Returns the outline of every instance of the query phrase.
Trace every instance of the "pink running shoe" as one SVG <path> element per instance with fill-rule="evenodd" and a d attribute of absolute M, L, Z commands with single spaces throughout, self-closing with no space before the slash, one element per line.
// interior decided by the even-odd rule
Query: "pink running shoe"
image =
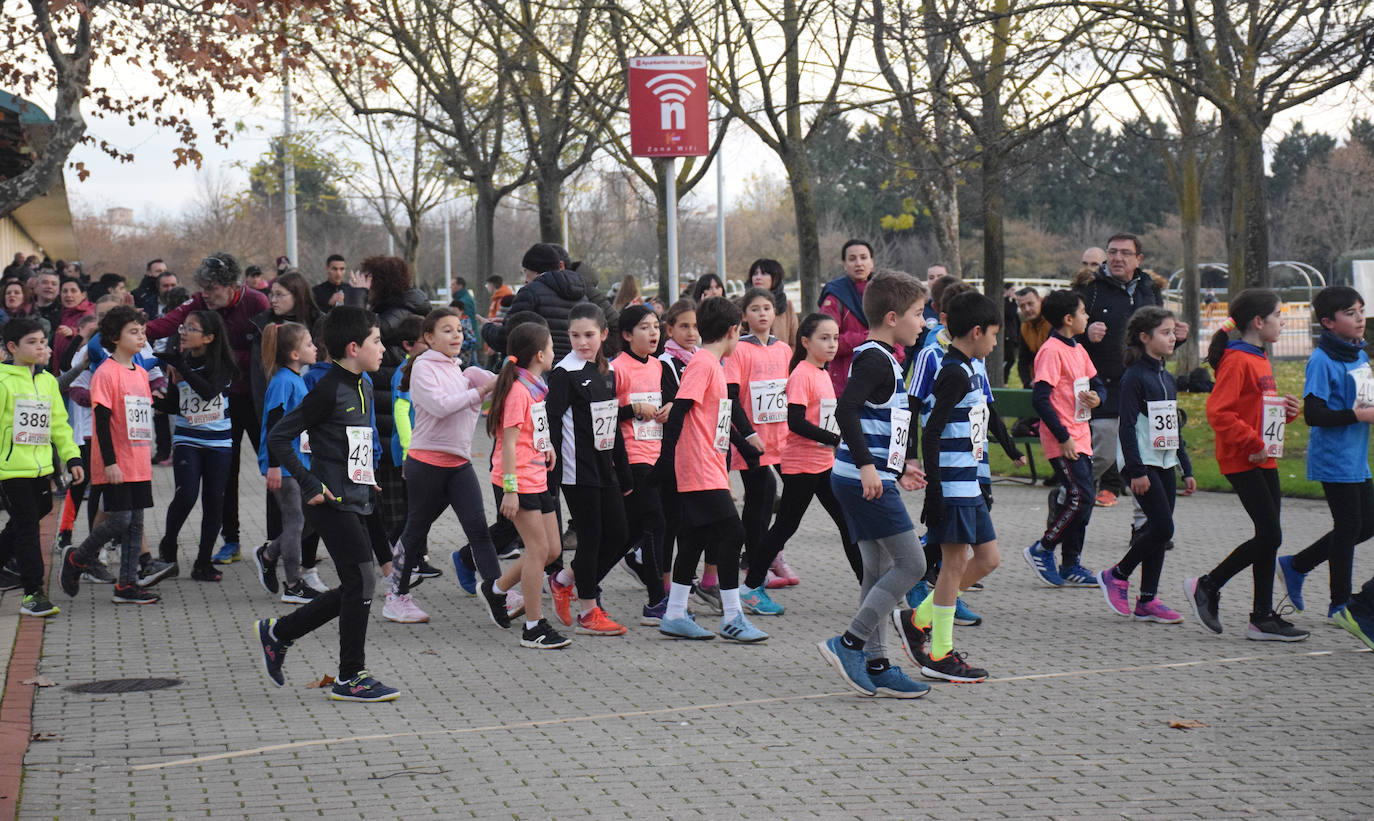
<path fill-rule="evenodd" d="M 789 586 L 787 580 L 777 575 L 771 569 L 766 573 L 765 589 L 779 589 Z"/>
<path fill-rule="evenodd" d="M 1157 597 L 1148 601 L 1143 602 L 1138 599 L 1134 610 L 1134 618 L 1139 621 L 1167 624 L 1175 624 L 1183 622 L 1183 616 L 1160 602 Z"/>
<path fill-rule="evenodd" d="M 406 624 L 428 622 L 430 617 L 420 608 L 414 602 L 410 594 L 399 595 L 401 594 L 388 593 L 383 610 L 383 617 L 394 622 Z"/>
<path fill-rule="evenodd" d="M 779 578 L 785 581 L 787 586 L 797 586 L 800 582 L 800 578 L 785 560 L 784 554 L 780 552 L 769 569 Z"/>
<path fill-rule="evenodd" d="M 521 592 L 517 590 L 511 590 L 506 593 L 507 616 L 512 620 L 524 615 L 525 611 L 525 604 Z"/>
<path fill-rule="evenodd" d="M 1129 617 L 1131 613 L 1128 600 L 1129 582 L 1117 579 L 1113 573 L 1115 566 L 1099 572 L 1098 577 L 1098 583 L 1110 608 L 1118 614 L 1124 617 Z"/>

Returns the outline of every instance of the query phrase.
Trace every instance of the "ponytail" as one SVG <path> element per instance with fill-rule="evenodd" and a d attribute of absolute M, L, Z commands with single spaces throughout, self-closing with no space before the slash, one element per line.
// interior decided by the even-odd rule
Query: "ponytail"
<path fill-rule="evenodd" d="M 578 320 L 590 320 L 595 322 L 599 330 L 604 334 L 608 327 L 605 315 L 601 308 L 590 302 L 576 303 L 572 308 L 569 315 L 569 324 Z M 599 373 L 604 374 L 609 370 L 609 364 L 605 352 L 605 340 L 598 346 L 595 364 Z"/>
<path fill-rule="evenodd" d="M 263 329 L 261 347 L 261 360 L 266 377 L 270 380 L 280 368 L 288 364 L 290 354 L 300 347 L 302 340 L 308 332 L 306 326 L 293 322 L 269 324 Z"/>
<path fill-rule="evenodd" d="M 519 370 L 528 367 L 533 358 L 545 349 L 551 336 L 547 326 L 536 322 L 526 322 L 511 330 L 508 335 L 506 347 L 508 355 L 498 375 L 491 394 L 491 402 L 486 425 L 488 434 L 497 440 L 492 447 L 500 447 L 499 436 L 501 430 L 505 401 L 513 385 L 517 381 Z"/>
<path fill-rule="evenodd" d="M 789 373 L 796 369 L 800 362 L 808 356 L 801 340 L 811 338 L 817 331 L 818 327 L 825 321 L 836 322 L 833 316 L 821 313 L 811 313 L 804 317 L 799 326 L 795 340 L 787 340 L 793 344 L 793 355 L 788 369 Z"/>
<path fill-rule="evenodd" d="M 1146 355 L 1145 345 L 1140 339 L 1141 334 L 1151 335 L 1166 319 L 1175 319 L 1174 313 L 1164 308 L 1155 306 L 1147 306 L 1139 309 L 1131 316 L 1126 327 L 1123 354 L 1123 365 L 1130 366 Z"/>
<path fill-rule="evenodd" d="M 1263 288 L 1244 289 L 1229 303 L 1228 318 L 1213 336 L 1208 348 L 1206 359 L 1215 372 L 1229 343 L 1241 337 L 1254 319 L 1269 316 L 1281 303 L 1281 299 L 1275 291 Z"/>

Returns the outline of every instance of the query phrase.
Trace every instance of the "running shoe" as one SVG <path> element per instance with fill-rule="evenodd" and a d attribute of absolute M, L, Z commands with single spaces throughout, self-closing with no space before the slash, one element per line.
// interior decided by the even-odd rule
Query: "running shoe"
<path fill-rule="evenodd" d="M 152 587 L 167 578 L 179 575 L 179 569 L 177 563 L 164 561 L 150 558 L 146 561 L 140 561 L 140 567 L 138 573 L 138 584 L 142 587 Z"/>
<path fill-rule="evenodd" d="M 716 638 L 714 634 L 697 624 L 692 616 L 689 614 L 683 617 L 675 618 L 662 618 L 659 625 L 659 633 L 674 638 L 692 640 L 710 640 Z"/>
<path fill-rule="evenodd" d="M 23 587 L 22 578 L 8 566 L 0 567 L 0 591 L 6 591 Z"/>
<path fill-rule="evenodd" d="M 525 627 L 522 632 L 521 646 L 532 649 L 561 649 L 571 644 L 571 640 L 561 635 L 544 619 L 540 619 L 533 628 Z"/>
<path fill-rule="evenodd" d="M 282 603 L 304 604 L 308 603 L 322 594 L 306 584 L 303 578 L 293 584 L 289 583 L 282 588 L 280 599 Z"/>
<path fill-rule="evenodd" d="M 777 603 L 770 598 L 765 587 L 751 589 L 745 588 L 741 590 L 740 600 L 743 611 L 747 614 L 769 616 L 780 616 L 784 614 L 785 610 L 784 606 Z"/>
<path fill-rule="evenodd" d="M 1078 563 L 1061 568 L 1059 573 L 1066 587 L 1076 587 L 1095 588 L 1099 586 L 1097 574 Z"/>
<path fill-rule="evenodd" d="M 1329 605 L 1327 617 L 1327 623 L 1332 626 L 1339 626 L 1336 620 L 1337 614 L 1345 609 L 1345 605 L 1336 605 Z"/>
<path fill-rule="evenodd" d="M 872 696 L 876 693 L 876 686 L 867 672 L 864 651 L 846 647 L 841 636 L 836 636 L 817 644 L 822 657 L 834 667 L 846 684 L 861 695 Z"/>
<path fill-rule="evenodd" d="M 518 558 L 523 553 L 523 544 L 518 539 L 499 549 L 497 554 L 499 559 L 506 560 Z"/>
<path fill-rule="evenodd" d="M 460 549 L 451 552 L 451 559 L 453 563 L 456 577 L 461 589 L 468 595 L 476 595 L 477 591 L 475 567 L 470 567 L 466 558 Z"/>
<path fill-rule="evenodd" d="M 58 532 L 57 541 L 57 546 L 59 550 L 71 545 L 72 543 L 72 530 L 62 530 Z"/>
<path fill-rule="evenodd" d="M 301 581 L 317 593 L 322 593 L 327 592 L 330 588 L 324 584 L 319 575 L 317 568 L 302 568 L 302 574 Z"/>
<path fill-rule="evenodd" d="M 1107 489 L 1103 489 L 1096 494 L 1095 503 L 1096 507 L 1110 507 L 1115 506 L 1118 502 L 1117 494 Z"/>
<path fill-rule="evenodd" d="M 778 577 L 784 580 L 787 586 L 795 586 L 800 584 L 800 578 L 785 560 L 784 554 L 780 552 L 769 569 Z"/>
<path fill-rule="evenodd" d="M 709 612 L 716 614 L 723 614 L 723 607 L 718 585 L 706 585 L 694 582 L 691 591 L 691 599 Z"/>
<path fill-rule="evenodd" d="M 547 578 L 556 616 L 564 626 L 572 626 L 571 602 L 574 592 L 574 584 L 565 585 L 557 581 L 556 575 L 551 575 Z"/>
<path fill-rule="evenodd" d="M 204 582 L 220 582 L 223 574 L 212 565 L 197 565 L 192 566 L 191 579 Z"/>
<path fill-rule="evenodd" d="M 412 572 L 425 579 L 442 577 L 442 573 L 441 569 L 430 564 L 427 555 L 421 557 L 419 562 Z"/>
<path fill-rule="evenodd" d="M 741 643 L 756 643 L 766 641 L 770 636 L 758 629 L 741 613 L 727 623 L 722 617 L 721 626 L 717 633 L 724 639 Z"/>
<path fill-rule="evenodd" d="M 645 626 L 659 626 L 665 616 L 668 599 L 666 596 L 657 603 L 652 605 L 647 604 L 643 606 L 640 625 Z"/>
<path fill-rule="evenodd" d="M 1310 636 L 1309 632 L 1299 629 L 1272 610 L 1268 613 L 1258 616 L 1252 614 L 1247 627 L 1246 638 L 1259 641 L 1277 641 L 1294 642 L 1306 639 Z"/>
<path fill-rule="evenodd" d="M 240 545 L 237 541 L 232 542 L 225 542 L 221 548 L 212 555 L 211 559 L 214 564 L 228 564 L 242 559 Z"/>
<path fill-rule="evenodd" d="M 978 614 L 967 607 L 962 598 L 956 598 L 954 623 L 959 626 L 977 626 L 982 623 L 982 617 Z"/>
<path fill-rule="evenodd" d="M 278 622 L 275 618 L 258 620 L 254 625 L 254 631 L 262 650 L 265 671 L 273 683 L 279 687 L 284 685 L 284 677 L 282 669 L 287 650 L 292 646 L 292 642 L 277 640 L 273 634 L 273 627 Z"/>
<path fill-rule="evenodd" d="M 506 593 L 506 613 L 509 620 L 513 622 L 525 614 L 525 603 L 522 595 L 519 590 L 511 590 Z"/>
<path fill-rule="evenodd" d="M 977 581 L 961 592 L 967 593 L 972 592 L 983 592 L 984 588 L 984 585 L 982 581 Z"/>
<path fill-rule="evenodd" d="M 383 617 L 390 621 L 404 624 L 423 623 L 428 622 L 430 617 L 414 601 L 410 594 L 387 593 L 383 610 Z"/>
<path fill-rule="evenodd" d="M 1097 580 L 1107 603 L 1113 612 L 1124 617 L 1128 617 L 1132 614 L 1129 606 L 1129 581 L 1117 579 L 1114 573 L 1116 568 L 1114 566 L 1099 573 Z"/>
<path fill-rule="evenodd" d="M 984 669 L 973 667 L 967 664 L 963 653 L 952 651 L 941 659 L 930 658 L 927 663 L 922 665 L 922 674 L 929 678 L 942 680 L 958 683 L 974 683 L 984 681 L 988 676 L 988 672 Z"/>
<path fill-rule="evenodd" d="M 780 589 L 789 586 L 787 580 L 777 575 L 771 569 L 766 572 L 764 588 L 769 589 Z M 741 568 L 741 575 L 747 575 L 747 568 Z"/>
<path fill-rule="evenodd" d="M 566 531 L 562 534 L 561 541 L 562 547 L 564 551 L 575 552 L 578 546 L 578 536 L 571 523 L 570 523 Z"/>
<path fill-rule="evenodd" d="M 109 569 L 103 564 L 97 561 L 93 561 L 88 564 L 81 575 L 81 580 L 93 583 L 106 584 L 111 584 L 115 583 L 116 579 Z"/>
<path fill-rule="evenodd" d="M 1039 580 L 1046 585 L 1053 587 L 1062 587 L 1066 585 L 1062 576 L 1058 573 L 1053 550 L 1043 549 L 1039 541 L 1024 549 L 1023 556 Z"/>
<path fill-rule="evenodd" d="M 914 663 L 921 667 L 929 660 L 930 628 L 918 628 L 914 622 L 914 611 L 909 609 L 894 609 L 891 615 L 892 621 L 905 650 Z"/>
<path fill-rule="evenodd" d="M 274 594 L 278 592 L 279 584 L 277 573 L 277 561 L 268 559 L 265 554 L 271 542 L 265 542 L 254 550 L 253 557 L 258 573 L 259 580 L 267 593 Z"/>
<path fill-rule="evenodd" d="M 158 595 L 137 584 L 131 585 L 125 585 L 115 584 L 112 601 L 118 604 L 153 604 L 159 601 Z"/>
<path fill-rule="evenodd" d="M 57 615 L 60 611 L 45 594 L 40 591 L 35 593 L 24 595 L 19 612 L 24 615 L 39 617 L 46 617 Z"/>
<path fill-rule="evenodd" d="M 85 569 L 84 565 L 78 563 L 78 548 L 74 546 L 68 546 L 63 550 L 61 558 L 60 585 L 64 593 L 71 597 L 78 595 L 82 573 Z"/>
<path fill-rule="evenodd" d="M 873 696 L 908 699 L 918 698 L 927 694 L 931 689 L 930 685 L 916 681 L 905 675 L 899 667 L 892 666 L 880 673 L 868 675 L 874 688 Z"/>
<path fill-rule="evenodd" d="M 1374 619 L 1368 618 L 1354 611 L 1348 605 L 1333 616 L 1334 622 L 1357 638 L 1374 651 Z"/>
<path fill-rule="evenodd" d="M 933 591 L 933 584 L 928 581 L 923 579 L 907 592 L 905 598 L 908 608 L 915 610 Z"/>
<path fill-rule="evenodd" d="M 1198 621 L 1211 633 L 1220 634 L 1224 631 L 1219 618 L 1219 599 L 1220 591 L 1212 587 L 1211 583 L 1203 577 L 1186 579 L 1182 585 L 1188 601 Z"/>
<path fill-rule="evenodd" d="M 1303 586 L 1307 574 L 1298 571 L 1293 568 L 1294 556 L 1278 556 L 1276 564 L 1276 575 L 1295 611 L 1301 614 L 1304 610 Z"/>
<path fill-rule="evenodd" d="M 643 563 L 640 557 L 640 553 L 638 549 L 632 549 L 626 553 L 619 565 L 638 584 L 643 584 Z"/>
<path fill-rule="evenodd" d="M 329 699 L 337 701 L 364 702 L 368 703 L 393 701 L 399 697 L 401 691 L 381 683 L 364 670 L 348 681 L 336 681 L 331 688 Z"/>
<path fill-rule="evenodd" d="M 575 630 L 577 634 L 601 636 L 615 636 L 622 635 L 627 632 L 627 628 L 611 619 L 599 605 L 587 612 L 578 614 Z"/>
<path fill-rule="evenodd" d="M 494 592 L 494 583 L 489 580 L 483 580 L 480 585 L 481 595 L 487 606 L 488 614 L 493 623 L 502 628 L 508 628 L 512 625 L 510 618 L 507 614 L 507 606 L 508 594 L 499 594 Z"/>
<path fill-rule="evenodd" d="M 1156 597 L 1144 602 L 1138 597 L 1133 613 L 1134 620 L 1164 624 L 1175 624 L 1182 623 L 1183 619 L 1182 615 L 1165 605 Z"/>

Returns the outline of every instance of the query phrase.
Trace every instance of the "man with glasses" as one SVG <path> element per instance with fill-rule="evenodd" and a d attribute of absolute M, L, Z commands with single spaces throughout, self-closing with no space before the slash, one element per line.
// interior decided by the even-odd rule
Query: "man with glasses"
<path fill-rule="evenodd" d="M 189 300 L 147 324 L 147 339 L 153 340 L 172 336 L 190 313 L 199 310 L 215 310 L 225 321 L 227 340 L 239 372 L 228 389 L 228 410 L 231 422 L 232 453 L 226 490 L 222 529 L 224 545 L 212 558 L 217 563 L 228 563 L 240 559 L 238 479 L 242 434 L 246 433 L 254 450 L 258 447 L 260 421 L 254 409 L 249 382 L 251 341 L 256 331 L 251 318 L 269 307 L 264 294 L 243 286 L 241 269 L 234 257 L 224 252 L 217 252 L 203 260 L 194 275 L 199 291 Z M 274 505 L 268 504 L 267 537 L 272 537 L 280 527 L 279 514 Z"/>

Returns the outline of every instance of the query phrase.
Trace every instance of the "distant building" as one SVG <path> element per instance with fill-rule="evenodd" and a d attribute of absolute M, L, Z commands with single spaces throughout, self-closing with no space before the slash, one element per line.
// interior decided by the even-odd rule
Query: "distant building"
<path fill-rule="evenodd" d="M 59 173 L 47 192 L 0 219 L 0 258 L 6 265 L 16 252 L 56 259 L 74 260 L 79 259 L 63 175 Z M 33 152 L 46 144 L 53 123 L 44 110 L 33 104 L 0 89 L 0 179 L 7 179 L 21 173 L 30 165 Z"/>
<path fill-rule="evenodd" d="M 110 225 L 123 226 L 130 226 L 134 225 L 134 213 L 133 209 L 125 207 L 115 207 L 106 209 L 105 216 L 105 222 Z"/>

